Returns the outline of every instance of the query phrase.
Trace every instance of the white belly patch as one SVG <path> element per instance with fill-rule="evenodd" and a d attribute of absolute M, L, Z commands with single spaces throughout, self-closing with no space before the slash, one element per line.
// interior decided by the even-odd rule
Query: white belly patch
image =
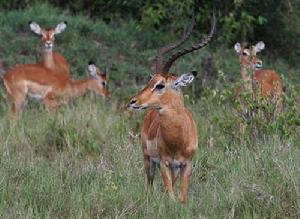
<path fill-rule="evenodd" d="M 43 99 L 43 96 L 38 94 L 28 93 L 28 96 L 33 99 L 39 100 Z"/>

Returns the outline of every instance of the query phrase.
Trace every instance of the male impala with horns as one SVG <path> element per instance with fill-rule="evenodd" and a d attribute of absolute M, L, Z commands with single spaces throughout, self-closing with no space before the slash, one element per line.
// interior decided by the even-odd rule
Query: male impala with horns
<path fill-rule="evenodd" d="M 159 49 L 156 59 L 156 72 L 143 90 L 131 99 L 129 107 L 138 110 L 150 108 L 144 119 L 141 132 L 144 160 L 144 164 L 148 185 L 152 187 L 156 166 L 160 165 L 160 172 L 165 186 L 170 197 L 175 198 L 173 186 L 178 176 L 180 177 L 180 193 L 179 200 L 183 203 L 187 203 L 188 183 L 189 179 L 192 173 L 192 159 L 196 151 L 198 143 L 197 129 L 195 121 L 191 112 L 185 108 L 181 87 L 189 85 L 193 80 L 197 73 L 196 71 L 188 72 L 180 76 L 176 76 L 169 74 L 169 70 L 174 62 L 180 57 L 200 49 L 207 45 L 214 33 L 215 29 L 215 16 L 213 16 L 211 30 L 207 37 L 196 44 L 173 53 L 167 61 L 163 60 L 165 55 L 181 45 L 190 37 L 195 21 L 194 12 L 191 24 L 179 41 Z"/>

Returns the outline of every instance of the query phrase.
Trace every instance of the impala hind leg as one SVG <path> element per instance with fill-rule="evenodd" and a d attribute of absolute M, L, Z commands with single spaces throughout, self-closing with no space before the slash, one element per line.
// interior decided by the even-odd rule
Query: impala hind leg
<path fill-rule="evenodd" d="M 152 188 L 153 186 L 154 177 L 155 175 L 156 165 L 152 160 L 151 162 L 150 156 L 146 155 L 144 155 L 144 166 L 147 178 L 147 185 Z"/>
<path fill-rule="evenodd" d="M 181 166 L 183 165 L 174 165 L 172 168 L 171 172 L 172 176 L 172 185 L 174 186 L 175 183 L 179 175 L 180 171 L 182 167 Z"/>
<path fill-rule="evenodd" d="M 175 199 L 174 190 L 173 191 L 172 175 L 170 167 L 168 163 L 160 161 L 160 170 L 161 176 L 163 180 L 165 186 L 169 195 L 172 199 Z"/>
<path fill-rule="evenodd" d="M 179 199 L 181 203 L 187 203 L 188 191 L 188 187 L 189 179 L 192 174 L 192 162 L 188 161 L 181 169 L 180 176 L 180 194 Z"/>

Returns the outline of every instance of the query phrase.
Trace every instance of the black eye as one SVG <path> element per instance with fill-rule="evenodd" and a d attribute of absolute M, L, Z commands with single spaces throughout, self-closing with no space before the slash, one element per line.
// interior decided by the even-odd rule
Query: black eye
<path fill-rule="evenodd" d="M 106 82 L 104 80 L 102 83 L 103 88 L 104 87 L 106 86 Z"/>
<path fill-rule="evenodd" d="M 243 52 L 243 55 L 245 56 L 249 55 L 245 52 Z"/>
<path fill-rule="evenodd" d="M 155 88 L 156 90 L 160 90 L 164 88 L 166 86 L 163 84 L 159 84 L 155 86 Z"/>

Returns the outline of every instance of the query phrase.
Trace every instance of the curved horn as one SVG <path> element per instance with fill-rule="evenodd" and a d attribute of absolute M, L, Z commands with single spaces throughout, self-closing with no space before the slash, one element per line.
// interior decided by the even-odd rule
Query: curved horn
<path fill-rule="evenodd" d="M 168 72 L 174 62 L 175 61 L 180 57 L 200 49 L 206 46 L 210 41 L 214 34 L 216 25 L 216 20 L 215 13 L 213 10 L 213 14 L 211 24 L 211 28 L 210 32 L 207 37 L 202 40 L 198 43 L 193 45 L 192 47 L 183 49 L 172 55 L 166 63 L 165 61 L 165 65 L 163 67 L 162 72 Z"/>
<path fill-rule="evenodd" d="M 193 28 L 195 24 L 195 12 L 193 8 L 191 23 L 190 24 L 183 33 L 181 39 L 176 42 L 170 44 L 159 49 L 156 58 L 156 73 L 167 74 L 165 73 L 168 73 L 163 71 L 165 64 L 164 58 L 163 56 L 168 52 L 182 45 L 190 36 L 192 32 Z"/>

